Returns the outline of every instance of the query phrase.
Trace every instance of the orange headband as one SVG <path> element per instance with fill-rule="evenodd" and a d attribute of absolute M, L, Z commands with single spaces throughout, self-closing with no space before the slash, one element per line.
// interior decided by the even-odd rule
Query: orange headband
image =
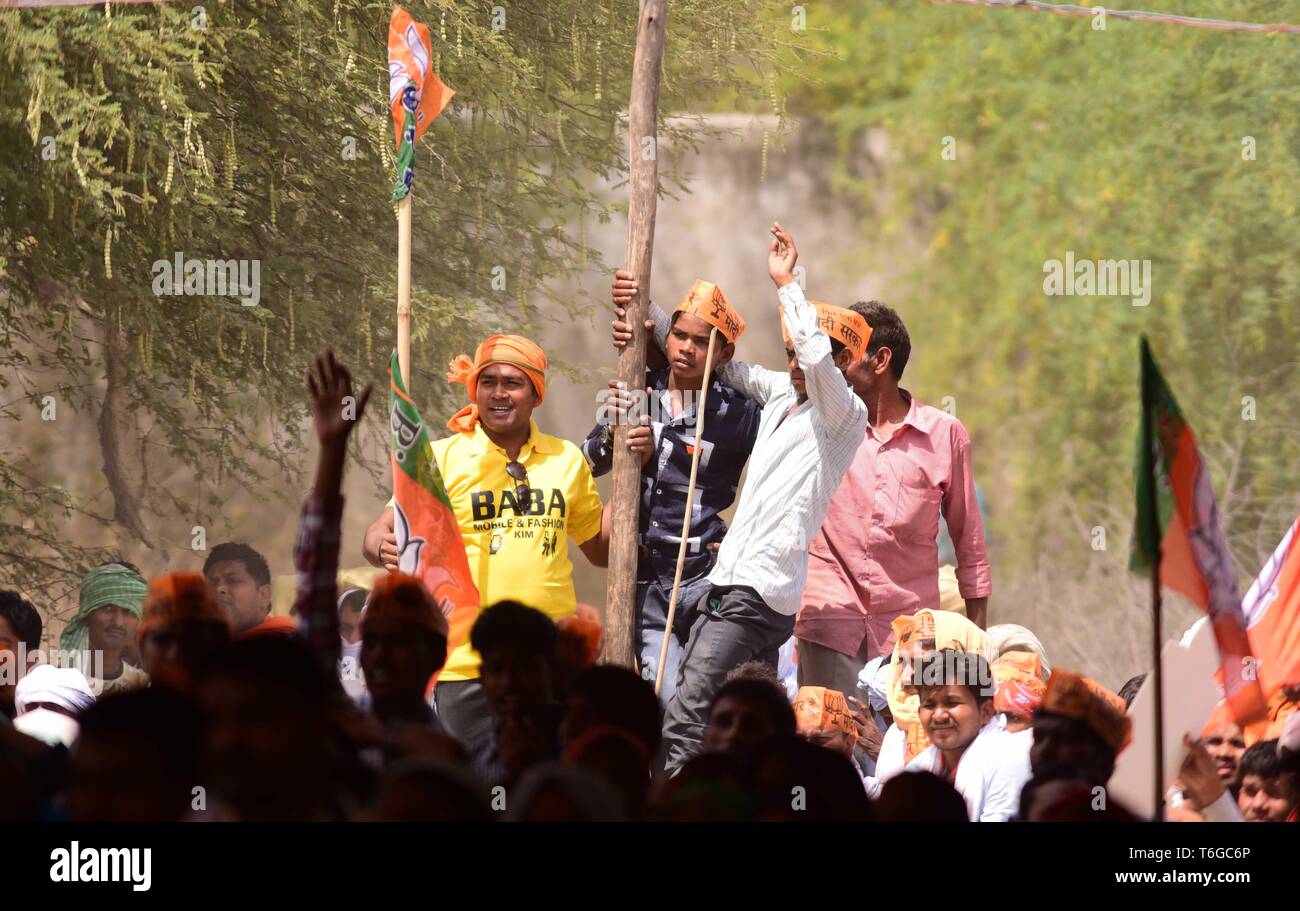
<path fill-rule="evenodd" d="M 797 726 L 800 733 L 807 734 L 822 731 L 837 731 L 848 735 L 852 746 L 856 744 L 857 727 L 851 716 L 843 693 L 822 687 L 806 686 L 800 688 L 794 703 Z"/>
<path fill-rule="evenodd" d="M 854 360 L 861 360 L 865 354 L 872 331 L 864 318 L 852 310 L 831 305 L 821 301 L 809 301 L 817 313 L 819 326 L 830 338 L 843 344 L 853 353 Z M 782 336 L 787 346 L 793 345 L 782 316 Z"/>
<path fill-rule="evenodd" d="M 1038 655 L 1021 651 L 1010 651 L 997 658 L 991 666 L 996 687 L 994 703 L 996 711 L 1031 719 L 1041 703 L 1046 686 L 1040 675 L 1040 660 Z"/>
<path fill-rule="evenodd" d="M 538 396 L 538 405 L 545 399 L 545 372 L 549 364 L 545 353 L 537 344 L 521 336 L 499 334 L 491 336 L 479 345 L 472 361 L 467 355 L 460 355 L 450 363 L 447 378 L 449 382 L 466 384 L 469 403 L 448 420 L 447 427 L 454 432 L 472 432 L 479 419 L 479 412 L 476 404 L 477 380 L 482 370 L 493 364 L 507 364 L 521 369 L 529 378 Z"/>
<path fill-rule="evenodd" d="M 213 591 L 202 574 L 195 572 L 174 572 L 156 576 L 150 581 L 145 598 L 142 615 L 137 631 L 137 638 L 143 638 L 148 632 L 161 626 L 175 622 L 215 622 L 229 627 L 229 619 L 220 608 Z"/>
<path fill-rule="evenodd" d="M 1057 669 L 1053 671 L 1047 684 L 1040 710 L 1082 720 L 1118 754 L 1129 741 L 1131 736 L 1131 721 L 1126 712 L 1126 705 L 1122 698 L 1089 678 L 1069 671 Z"/>
<path fill-rule="evenodd" d="M 393 620 L 424 628 L 446 639 L 449 635 L 449 626 L 447 618 L 437 607 L 422 581 L 414 576 L 395 572 L 379 577 L 375 582 L 361 621 L 363 640 L 367 624 L 379 620 Z"/>
<path fill-rule="evenodd" d="M 744 331 L 746 327 L 744 321 L 731 306 L 721 289 L 712 283 L 697 279 L 691 289 L 675 308 L 677 312 L 684 312 L 699 318 L 718 329 L 728 343 L 734 343 Z"/>

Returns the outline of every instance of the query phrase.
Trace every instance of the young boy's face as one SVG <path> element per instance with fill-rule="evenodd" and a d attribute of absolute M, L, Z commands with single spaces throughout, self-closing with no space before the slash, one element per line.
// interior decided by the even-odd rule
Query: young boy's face
<path fill-rule="evenodd" d="M 990 720 L 993 709 L 992 702 L 977 703 L 973 692 L 967 686 L 953 685 L 939 686 L 923 686 L 919 688 L 919 717 L 923 728 L 932 743 L 941 751 L 962 751 L 974 740 L 982 726 Z"/>
<path fill-rule="evenodd" d="M 671 371 L 679 387 L 697 389 L 702 385 L 712 326 L 701 318 L 685 312 L 677 312 L 669 330 L 667 345 L 667 355 Z M 714 340 L 715 349 L 713 365 L 715 369 L 728 362 L 734 352 L 734 348 L 721 333 L 716 333 Z"/>
<path fill-rule="evenodd" d="M 1295 808 L 1300 797 L 1296 775 L 1287 773 L 1269 779 L 1249 773 L 1243 777 L 1238 798 L 1239 808 L 1246 822 L 1283 822 Z"/>

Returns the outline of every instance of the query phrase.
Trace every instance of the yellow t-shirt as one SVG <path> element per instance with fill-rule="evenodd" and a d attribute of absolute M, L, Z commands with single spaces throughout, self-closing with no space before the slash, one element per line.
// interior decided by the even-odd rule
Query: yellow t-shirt
<path fill-rule="evenodd" d="M 443 477 L 463 537 L 470 570 L 484 607 L 502 600 L 516 600 L 557 620 L 574 613 L 577 604 L 567 543 L 583 544 L 600 532 L 602 505 L 589 468 L 576 445 L 541 432 L 532 422 L 530 438 L 520 451 L 518 459 L 526 467 L 529 502 L 519 504 L 514 493 L 519 483 L 506 474 L 507 455 L 477 425 L 472 433 L 459 433 L 430 443 L 432 454 Z M 448 682 L 478 678 L 480 658 L 466 640 L 451 652 L 440 679 Z"/>

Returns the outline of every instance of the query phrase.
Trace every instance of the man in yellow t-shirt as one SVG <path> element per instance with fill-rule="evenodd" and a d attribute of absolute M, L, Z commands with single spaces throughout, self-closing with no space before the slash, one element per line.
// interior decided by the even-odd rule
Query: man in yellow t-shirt
<path fill-rule="evenodd" d="M 539 346 L 519 336 L 494 335 L 480 345 L 472 361 L 464 355 L 454 361 L 448 379 L 466 384 L 471 402 L 447 422 L 452 436 L 429 443 L 462 532 L 471 574 L 480 594 L 480 608 L 508 599 L 536 608 L 557 621 L 576 612 L 576 597 L 567 545 L 571 539 L 595 566 L 605 566 L 608 559 L 608 523 L 603 518 L 601 501 L 585 459 L 574 444 L 541 432 L 531 416 L 544 399 L 547 359 Z M 437 711 L 445 728 L 471 746 L 491 733 L 492 719 L 478 679 L 480 658 L 466 640 L 452 650 L 435 690 Z M 398 563 L 392 501 L 367 531 L 362 551 L 370 563 L 394 571 Z"/>

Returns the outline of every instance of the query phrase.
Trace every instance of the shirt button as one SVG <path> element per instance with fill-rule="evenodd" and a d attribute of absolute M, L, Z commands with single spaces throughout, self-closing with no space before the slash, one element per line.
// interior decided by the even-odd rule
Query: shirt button
<path fill-rule="evenodd" d="M 662 493 L 662 489 L 656 488 L 655 492 L 656 494 L 660 494 Z"/>
<path fill-rule="evenodd" d="M 658 527 L 659 523 L 656 521 L 652 521 L 652 523 L 651 523 L 653 527 Z"/>

